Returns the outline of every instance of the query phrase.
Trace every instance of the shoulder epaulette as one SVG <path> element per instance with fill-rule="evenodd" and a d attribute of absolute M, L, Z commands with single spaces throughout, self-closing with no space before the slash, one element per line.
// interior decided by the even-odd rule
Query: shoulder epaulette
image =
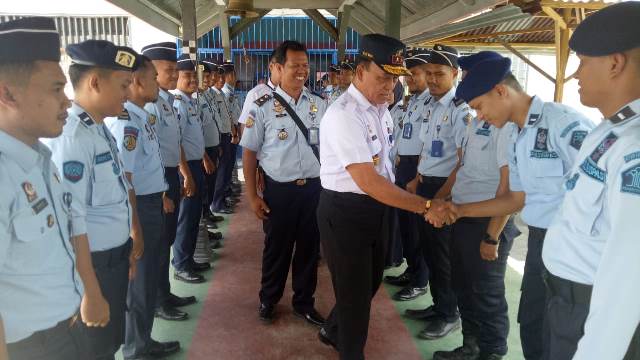
<path fill-rule="evenodd" d="M 89 115 L 85 112 L 82 113 L 78 115 L 78 116 L 83 124 L 87 126 L 90 126 L 94 124 L 94 122 Z"/>
<path fill-rule="evenodd" d="M 259 106 L 265 105 L 264 104 L 270 99 L 271 99 L 272 95 L 268 94 L 267 93 L 253 102 Z"/>
<path fill-rule="evenodd" d="M 463 99 L 455 97 L 453 100 L 453 102 L 456 106 L 457 107 L 465 103 L 465 101 Z"/>
<path fill-rule="evenodd" d="M 180 100 L 180 101 L 182 100 L 182 96 L 178 94 L 176 95 L 174 95 L 174 99 L 176 100 Z"/>
<path fill-rule="evenodd" d="M 429 104 L 432 99 L 431 95 L 430 97 L 429 95 L 428 97 L 425 101 L 423 105 L 425 105 Z"/>
<path fill-rule="evenodd" d="M 118 120 L 124 120 L 128 121 L 130 120 L 130 116 L 127 110 L 126 109 L 122 109 L 124 110 L 118 115 Z"/>

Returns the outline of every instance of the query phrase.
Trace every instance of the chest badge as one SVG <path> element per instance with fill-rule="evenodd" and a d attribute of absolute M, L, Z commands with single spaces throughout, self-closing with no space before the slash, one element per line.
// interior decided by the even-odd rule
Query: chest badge
<path fill-rule="evenodd" d="M 47 226 L 50 228 L 54 226 L 55 222 L 54 216 L 51 214 L 50 213 L 47 217 Z"/>
<path fill-rule="evenodd" d="M 278 100 L 274 100 L 274 111 L 278 113 L 282 113 L 284 111 L 284 107 L 282 105 Z"/>
<path fill-rule="evenodd" d="M 153 126 L 156 124 L 157 119 L 155 115 L 151 114 L 150 113 L 148 120 L 149 124 Z"/>
<path fill-rule="evenodd" d="M 32 202 L 37 199 L 37 194 L 33 186 L 30 182 L 23 182 L 22 184 L 22 188 L 27 198 L 28 202 Z"/>
<path fill-rule="evenodd" d="M 378 155 L 376 155 L 372 157 L 372 159 L 374 166 L 378 166 L 380 162 L 380 156 Z"/>
<path fill-rule="evenodd" d="M 289 135 L 285 129 L 281 129 L 278 134 L 278 138 L 281 140 L 285 140 L 287 139 Z"/>
<path fill-rule="evenodd" d="M 245 126 L 248 128 L 252 128 L 254 126 L 255 122 L 254 118 L 251 116 L 249 116 L 246 121 Z"/>

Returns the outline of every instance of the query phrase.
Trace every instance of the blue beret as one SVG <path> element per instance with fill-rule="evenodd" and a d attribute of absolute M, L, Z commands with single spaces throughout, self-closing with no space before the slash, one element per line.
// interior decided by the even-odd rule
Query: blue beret
<path fill-rule="evenodd" d="M 570 48 L 579 54 L 590 56 L 603 56 L 626 51 L 640 46 L 640 2 L 633 1 L 614 4 L 592 14 L 577 26 L 569 42 Z"/>
<path fill-rule="evenodd" d="M 487 59 L 476 64 L 472 69 L 468 71 L 466 75 L 462 80 L 456 90 L 456 97 L 462 99 L 467 103 L 479 96 L 483 95 L 491 90 L 507 76 L 511 71 L 511 60 L 505 57 L 501 57 L 497 59 Z"/>
<path fill-rule="evenodd" d="M 431 54 L 430 50 L 426 48 L 409 48 L 406 52 L 406 56 L 405 60 L 407 68 L 410 69 L 413 67 L 429 63 L 429 61 Z"/>
<path fill-rule="evenodd" d="M 189 54 L 183 54 L 177 59 L 177 63 L 176 68 L 179 71 L 195 71 L 196 67 L 196 65 L 195 61 L 191 59 Z"/>
<path fill-rule="evenodd" d="M 66 51 L 72 60 L 72 64 L 84 65 L 94 67 L 125 71 L 135 71 L 139 62 L 138 54 L 133 49 L 122 46 L 117 46 L 109 41 L 101 40 L 88 40 L 80 43 L 68 45 Z"/>
<path fill-rule="evenodd" d="M 429 63 L 449 66 L 454 68 L 458 68 L 458 58 L 459 54 L 456 48 L 448 46 L 437 44 L 435 44 L 431 50 L 431 54 L 430 58 Z"/>
<path fill-rule="evenodd" d="M 359 56 L 364 59 L 372 61 L 382 68 L 382 70 L 392 75 L 398 76 L 405 75 L 410 75 L 410 71 L 406 67 L 404 63 L 404 53 L 406 46 L 400 40 L 381 34 L 368 34 L 361 37 L 360 44 L 360 49 Z"/>
<path fill-rule="evenodd" d="M 15 62 L 30 62 L 40 60 L 58 62 L 60 61 L 60 38 L 55 26 L 53 19 L 44 17 L 28 17 L 6 22 L 0 25 L 0 62 L 4 63 Z"/>
<path fill-rule="evenodd" d="M 480 51 L 480 52 L 466 56 L 458 57 L 458 64 L 463 71 L 467 71 L 469 70 L 478 63 L 485 60 L 490 59 L 499 59 L 503 56 L 496 52 L 492 51 Z"/>
<path fill-rule="evenodd" d="M 175 42 L 161 42 L 148 45 L 142 48 L 141 53 L 146 56 L 151 60 L 155 60 L 176 61 L 177 57 L 177 48 Z"/>

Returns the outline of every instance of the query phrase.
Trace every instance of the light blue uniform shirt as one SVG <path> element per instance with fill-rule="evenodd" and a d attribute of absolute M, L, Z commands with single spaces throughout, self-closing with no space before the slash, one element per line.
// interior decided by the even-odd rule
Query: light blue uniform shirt
<path fill-rule="evenodd" d="M 38 143 L 31 147 L 0 130 L 0 315 L 4 323 L 6 342 L 13 343 L 26 338 L 35 332 L 53 327 L 58 323 L 73 316 L 79 309 L 83 288 L 75 266 L 75 253 L 69 241 L 68 223 L 69 211 L 63 200 L 64 191 L 59 173 L 51 160 L 51 153 L 44 144 Z"/>
<path fill-rule="evenodd" d="M 132 184 L 136 195 L 145 195 L 158 193 L 166 191 L 168 186 L 165 180 L 164 172 L 158 139 L 154 128 L 158 124 L 155 116 L 150 114 L 143 109 L 128 100 L 124 105 L 126 111 L 120 116 L 105 119 L 105 123 L 116 139 L 124 167 L 124 171 L 132 174 Z"/>
<path fill-rule="evenodd" d="M 279 182 L 289 182 L 298 179 L 314 178 L 320 175 L 320 165 L 305 137 L 281 104 L 281 108 L 275 105 L 275 100 L 271 94 L 269 99 L 260 106 L 255 102 L 248 119 L 254 114 L 254 125 L 246 124 L 240 145 L 256 153 L 261 166 L 269 177 Z M 284 98 L 298 115 L 308 129 L 313 126 L 319 128 L 320 121 L 326 110 L 326 104 L 321 98 L 304 89 L 297 103 L 279 87 L 275 91 Z M 317 111 L 313 112 L 314 106 Z M 286 137 L 280 136 L 285 133 Z"/>
<path fill-rule="evenodd" d="M 92 252 L 107 250 L 120 246 L 128 240 L 130 232 L 130 216 L 131 210 L 128 199 L 128 192 L 130 185 L 124 176 L 123 167 L 114 138 L 104 124 L 98 124 L 78 105 L 74 103 L 68 111 L 68 117 L 61 136 L 51 140 L 48 144 L 53 154 L 53 161 L 63 173 L 63 182 L 73 196 L 72 211 L 73 235 L 87 234 L 90 248 Z"/>
<path fill-rule="evenodd" d="M 500 129 L 495 127 L 484 121 L 479 121 L 475 118 L 468 124 L 463 147 L 463 155 L 460 167 L 456 175 L 456 180 L 452 190 L 452 202 L 461 204 L 482 201 L 495 198 L 496 193 L 500 180 L 500 168 L 508 166 L 510 149 L 512 149 L 514 140 L 513 135 L 517 126 L 510 122 Z"/>
<path fill-rule="evenodd" d="M 563 184 L 565 177 L 573 166 L 575 158 L 584 138 L 590 130 L 594 128 L 593 123 L 583 115 L 568 106 L 551 102 L 546 103 L 537 97 L 533 97 L 527 117 L 527 122 L 517 135 L 514 148 L 515 152 L 510 158 L 509 168 L 510 174 L 510 191 L 522 191 L 526 194 L 524 207 L 522 211 L 522 219 L 529 225 L 546 229 L 549 225 L 561 203 L 565 192 Z"/>
<path fill-rule="evenodd" d="M 423 147 L 423 143 L 419 136 L 423 121 L 425 109 L 432 100 L 428 90 L 426 90 L 420 94 L 411 96 L 408 104 L 405 108 L 399 107 L 395 114 L 392 111 L 392 117 L 394 117 L 394 133 L 395 143 L 392 153 L 402 156 L 413 155 L 420 155 L 421 151 Z"/>
<path fill-rule="evenodd" d="M 201 160 L 203 157 L 205 145 L 203 131 L 198 110 L 193 100 L 186 94 L 179 90 L 175 90 L 174 95 L 174 101 L 173 106 L 176 112 L 180 126 L 182 137 L 182 144 L 187 161 L 197 160 Z"/>
<path fill-rule="evenodd" d="M 230 85 L 225 83 L 222 89 L 222 91 L 226 97 L 227 103 L 228 108 L 230 113 L 233 124 L 237 125 L 239 123 L 239 119 L 242 111 L 240 101 L 235 93 L 235 89 Z"/>
<path fill-rule="evenodd" d="M 230 134 L 231 132 L 232 119 L 230 110 L 228 106 L 227 100 L 223 92 L 214 87 L 212 87 L 213 96 L 215 100 L 219 114 L 218 121 L 219 119 L 218 127 L 221 134 Z"/>
<path fill-rule="evenodd" d="M 217 110 L 213 109 L 210 103 L 208 95 L 207 97 L 206 92 L 199 93 L 197 98 L 192 99 L 193 102 L 199 102 L 200 111 L 199 112 L 202 125 L 205 144 L 205 147 L 212 147 L 220 145 L 220 131 L 219 133 L 216 117 L 220 115 Z M 196 96 L 194 92 L 194 97 Z"/>
<path fill-rule="evenodd" d="M 471 118 L 468 106 L 464 101 L 458 100 L 454 96 L 456 88 L 454 87 L 438 100 L 432 99 L 424 108 L 423 119 L 423 123 L 420 129 L 420 139 L 423 143 L 418 171 L 422 176 L 444 177 L 448 177 L 456 166 L 458 159 L 457 149 L 461 148 L 465 134 L 466 124 Z M 433 141 L 442 141 L 442 156 L 438 157 L 432 156 L 432 149 Z"/>
<path fill-rule="evenodd" d="M 180 127 L 172 105 L 174 100 L 172 94 L 164 90 L 160 89 L 158 98 L 156 102 L 146 104 L 144 109 L 158 119 L 154 127 L 159 140 L 162 159 L 164 167 L 177 167 L 180 160 L 180 154 L 181 136 Z"/>
<path fill-rule="evenodd" d="M 564 184 L 567 191 L 559 210 L 546 235 L 542 255 L 544 263 L 548 270 L 556 276 L 576 282 L 593 286 L 590 308 L 583 335 L 573 359 L 623 359 L 633 334 L 640 321 L 640 307 L 637 302 L 640 297 L 640 249 L 638 215 L 640 208 L 640 99 L 636 99 L 610 118 L 617 122 L 606 119 L 586 137 Z"/>

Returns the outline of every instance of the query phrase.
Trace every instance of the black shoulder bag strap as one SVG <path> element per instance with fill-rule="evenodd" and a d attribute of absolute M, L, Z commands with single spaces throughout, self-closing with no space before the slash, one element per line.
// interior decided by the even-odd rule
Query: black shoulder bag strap
<path fill-rule="evenodd" d="M 319 163 L 320 162 L 319 153 L 317 146 L 309 144 L 309 140 L 308 129 L 297 114 L 291 107 L 289 104 L 282 96 L 275 92 L 273 92 L 274 98 L 282 104 L 287 112 L 292 118 L 298 127 L 301 131 L 307 142 L 307 145 L 310 146 Z"/>

